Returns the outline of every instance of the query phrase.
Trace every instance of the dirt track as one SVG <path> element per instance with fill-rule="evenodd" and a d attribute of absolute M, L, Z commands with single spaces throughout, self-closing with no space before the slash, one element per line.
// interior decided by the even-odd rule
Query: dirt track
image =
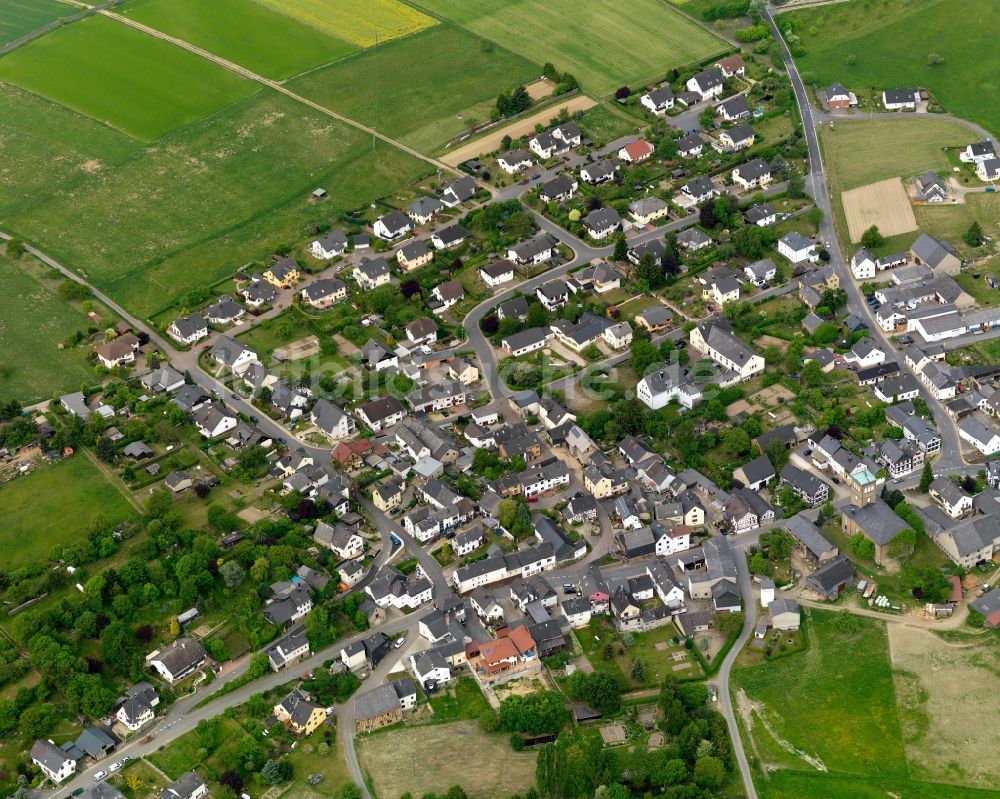
<path fill-rule="evenodd" d="M 561 104 L 555 104 L 537 113 L 521 119 L 509 125 L 501 127 L 482 137 L 460 146 L 456 149 L 441 156 L 440 160 L 450 166 L 456 166 L 483 153 L 492 152 L 499 149 L 505 134 L 515 138 L 534 132 L 536 124 L 545 124 L 564 108 L 571 114 L 589 109 L 597 103 L 589 97 L 578 95 Z"/>

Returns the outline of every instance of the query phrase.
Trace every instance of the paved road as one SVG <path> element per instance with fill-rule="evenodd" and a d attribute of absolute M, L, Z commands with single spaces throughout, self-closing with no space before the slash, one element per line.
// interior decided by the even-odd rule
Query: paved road
<path fill-rule="evenodd" d="M 807 92 L 778 27 L 768 11 L 767 20 L 777 41 L 781 43 L 783 60 L 793 87 L 808 145 L 810 173 L 807 183 L 816 204 L 825 213 L 820 232 L 823 240 L 829 243 L 832 264 L 848 297 L 848 310 L 866 321 L 872 337 L 889 352 L 895 351 L 892 344 L 876 322 L 873 311 L 866 301 L 848 266 L 848 262 L 841 251 L 834 227 L 834 218 L 816 128 L 818 119 L 810 105 Z M 921 385 L 921 394 L 932 411 L 942 439 L 941 453 L 938 458 L 938 465 L 943 469 L 963 464 L 960 441 L 955 422 L 945 411 L 942 404 Z M 909 368 L 903 361 L 902 368 Z"/>

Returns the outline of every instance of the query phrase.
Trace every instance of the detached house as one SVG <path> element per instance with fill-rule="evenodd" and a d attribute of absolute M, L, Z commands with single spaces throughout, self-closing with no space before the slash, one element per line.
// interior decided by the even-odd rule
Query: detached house
<path fill-rule="evenodd" d="M 1000 159 L 994 158 L 977 162 L 976 167 L 977 176 L 983 181 L 988 181 L 988 182 L 1000 180 Z"/>
<path fill-rule="evenodd" d="M 669 215 L 669 207 L 667 203 L 658 197 L 654 196 L 648 196 L 633 201 L 629 206 L 629 214 L 638 224 L 645 225 L 663 218 Z"/>
<path fill-rule="evenodd" d="M 573 197 L 578 188 L 578 182 L 570 175 L 561 175 L 543 184 L 540 189 L 539 195 L 542 200 L 546 202 L 561 202 L 569 199 Z"/>
<path fill-rule="evenodd" d="M 920 98 L 919 92 L 913 89 L 888 89 L 883 91 L 882 95 L 882 99 L 885 109 L 889 111 L 908 110 L 915 110 Z"/>
<path fill-rule="evenodd" d="M 720 144 L 726 149 L 730 151 L 737 151 L 748 148 L 754 144 L 755 140 L 755 134 L 751 126 L 745 123 L 741 123 L 731 128 L 725 129 L 720 133 L 719 140 Z"/>
<path fill-rule="evenodd" d="M 470 200 L 475 196 L 476 190 L 476 185 L 474 179 L 470 176 L 463 176 L 463 177 L 446 182 L 442 188 L 440 198 L 441 202 L 445 207 L 452 208 L 456 207 L 462 203 Z"/>
<path fill-rule="evenodd" d="M 792 263 L 797 264 L 808 261 L 815 263 L 820 259 L 816 249 L 816 242 L 795 231 L 790 231 L 777 242 L 777 251 Z"/>
<path fill-rule="evenodd" d="M 397 209 L 389 213 L 378 218 L 373 227 L 374 234 L 382 240 L 389 241 L 402 237 L 412 230 L 412 224 L 409 218 L 401 211 Z"/>
<path fill-rule="evenodd" d="M 380 258 L 364 261 L 353 269 L 352 276 L 363 290 L 370 291 L 382 285 L 388 284 L 391 279 L 391 270 L 385 258 Z"/>
<path fill-rule="evenodd" d="M 170 337 L 182 344 L 190 345 L 208 336 L 208 326 L 206 320 L 197 312 L 176 320 L 168 327 L 167 332 Z"/>
<path fill-rule="evenodd" d="M 263 272 L 263 278 L 277 288 L 287 288 L 291 286 L 299 279 L 301 272 L 300 267 L 294 259 L 287 257 L 281 257 L 274 261 L 270 267 Z"/>
<path fill-rule="evenodd" d="M 216 303 L 207 307 L 204 312 L 205 316 L 210 323 L 216 325 L 229 325 L 238 322 L 245 315 L 245 309 L 231 298 L 227 295 L 222 295 Z"/>
<path fill-rule="evenodd" d="M 724 121 L 729 122 L 734 122 L 743 119 L 748 119 L 751 115 L 751 111 L 744 95 L 740 94 L 729 98 L 721 103 L 716 108 L 717 112 L 721 115 Z"/>
<path fill-rule="evenodd" d="M 587 183 L 593 185 L 599 185 L 610 181 L 614 179 L 617 168 L 617 163 L 609 159 L 601 159 L 591 164 L 588 164 L 581 168 L 580 173 L 581 179 Z"/>
<path fill-rule="evenodd" d="M 439 212 L 443 207 L 443 203 L 438 199 L 425 196 L 421 196 L 406 208 L 406 215 L 412 220 L 414 224 L 422 225 L 430 222 L 435 214 Z"/>
<path fill-rule="evenodd" d="M 649 159 L 652 155 L 655 149 L 651 143 L 644 139 L 639 139 L 619 149 L 617 154 L 618 158 L 624 163 L 633 164 L 640 163 Z"/>
<path fill-rule="evenodd" d="M 825 97 L 828 108 L 832 110 L 836 110 L 849 108 L 857 103 L 855 96 L 851 93 L 840 83 L 834 83 L 825 91 Z"/>
<path fill-rule="evenodd" d="M 698 133 L 692 133 L 679 138 L 676 142 L 679 156 L 686 158 L 701 156 L 705 142 Z"/>
<path fill-rule="evenodd" d="M 775 223 L 777 218 L 776 212 L 773 206 L 769 203 L 758 203 L 753 205 L 746 211 L 745 216 L 748 223 L 760 227 L 767 227 Z"/>
<path fill-rule="evenodd" d="M 513 280 L 515 266 L 510 260 L 502 259 L 490 263 L 480 268 L 479 272 L 480 276 L 485 283 L 492 288 L 496 288 Z"/>
<path fill-rule="evenodd" d="M 158 672 L 160 676 L 172 685 L 177 683 L 204 664 L 207 658 L 207 654 L 201 643 L 195 639 L 189 638 L 179 638 L 161 650 L 152 653 L 146 657 L 147 664 Z"/>
<path fill-rule="evenodd" d="M 140 345 L 139 339 L 130 331 L 96 348 L 96 353 L 99 361 L 104 367 L 109 369 L 120 366 L 133 364 Z"/>
<path fill-rule="evenodd" d="M 407 324 L 404 328 L 408 339 L 415 344 L 429 344 L 434 343 L 437 339 L 437 323 L 429 317 L 421 317 Z"/>
<path fill-rule="evenodd" d="M 340 279 L 327 279 L 318 280 L 302 289 L 301 294 L 303 303 L 318 310 L 325 310 L 346 299 L 348 294 L 346 284 Z"/>
<path fill-rule="evenodd" d="M 323 521 L 319 521 L 312 537 L 316 543 L 329 549 L 341 560 L 351 560 L 361 557 L 364 552 L 364 541 L 356 532 L 342 524 L 331 525 Z"/>
<path fill-rule="evenodd" d="M 407 412 L 397 398 L 391 396 L 387 396 L 366 402 L 356 408 L 357 414 L 361 421 L 374 432 L 378 432 L 399 422 L 405 417 Z"/>
<path fill-rule="evenodd" d="M 597 240 L 605 239 L 617 230 L 621 224 L 621 218 L 615 209 L 610 207 L 604 207 L 591 212 L 581 220 L 591 237 Z"/>
<path fill-rule="evenodd" d="M 308 736 L 327 720 L 324 708 L 308 700 L 300 690 L 294 689 L 284 697 L 273 709 L 274 716 L 294 734 Z"/>
<path fill-rule="evenodd" d="M 526 151 L 522 149 L 517 149 L 501 154 L 497 159 L 499 165 L 502 170 L 508 174 L 516 174 L 532 167 L 534 162 L 530 154 Z"/>
<path fill-rule="evenodd" d="M 714 184 L 710 178 L 704 176 L 700 176 L 690 180 L 682 187 L 681 192 L 690 202 L 698 204 L 716 196 L 718 192 Z"/>
<path fill-rule="evenodd" d="M 431 242 L 435 249 L 440 250 L 453 249 L 462 245 L 470 233 L 459 225 L 452 225 L 448 227 L 433 233 L 431 237 Z"/>
<path fill-rule="evenodd" d="M 49 740 L 38 740 L 31 746 L 30 757 L 33 764 L 39 767 L 45 776 L 57 785 L 75 773 L 77 768 L 77 760 Z"/>
<path fill-rule="evenodd" d="M 252 281 L 239 290 L 239 294 L 243 299 L 247 307 L 254 309 L 258 309 L 264 306 L 273 303 L 276 296 L 276 291 L 274 287 L 264 279 L 262 275 L 255 275 Z"/>
<path fill-rule="evenodd" d="M 329 260 L 342 255 L 346 252 L 348 244 L 347 238 L 342 229 L 338 228 L 311 242 L 310 247 L 310 253 L 318 259 Z"/>
<path fill-rule="evenodd" d="M 672 89 L 669 85 L 665 85 L 641 96 L 640 103 L 652 113 L 658 116 L 664 116 L 668 110 L 673 109 L 675 104 L 675 96 Z"/>
<path fill-rule="evenodd" d="M 690 91 L 699 95 L 703 101 L 721 95 L 723 88 L 724 77 L 722 71 L 717 67 L 716 66 L 699 73 L 687 81 L 686 88 Z"/>
<path fill-rule="evenodd" d="M 732 170 L 732 180 L 744 190 L 765 185 L 771 181 L 771 169 L 767 162 L 761 158 L 757 158 Z"/>
<path fill-rule="evenodd" d="M 416 239 L 406 243 L 396 251 L 396 258 L 400 268 L 407 272 L 412 271 L 428 264 L 433 261 L 434 253 L 423 240 Z"/>
<path fill-rule="evenodd" d="M 715 66 L 719 68 L 725 78 L 730 78 L 737 75 L 741 76 L 745 74 L 745 63 L 742 57 L 738 54 L 733 54 L 715 63 Z"/>
<path fill-rule="evenodd" d="M 314 405 L 310 414 L 310 420 L 327 438 L 334 442 L 349 437 L 356 432 L 355 421 L 338 406 L 324 398 L 320 398 Z"/>
<path fill-rule="evenodd" d="M 193 413 L 193 420 L 200 434 L 207 439 L 213 439 L 235 428 L 238 423 L 238 418 L 226 408 L 215 403 L 211 403 L 202 406 Z"/>
<path fill-rule="evenodd" d="M 519 243 L 509 248 L 507 252 L 507 258 L 515 264 L 524 265 L 538 265 L 551 259 L 554 255 L 557 242 L 554 238 L 546 234 L 541 234 L 533 238 Z"/>

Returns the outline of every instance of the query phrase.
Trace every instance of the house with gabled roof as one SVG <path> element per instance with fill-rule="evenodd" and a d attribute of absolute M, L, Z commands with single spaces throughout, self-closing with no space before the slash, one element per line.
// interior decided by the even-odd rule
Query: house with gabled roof
<path fill-rule="evenodd" d="M 658 116 L 664 116 L 668 110 L 673 109 L 675 104 L 675 96 L 673 90 L 669 85 L 666 84 L 658 88 L 650 91 L 640 97 L 640 104 L 652 113 Z"/>
<path fill-rule="evenodd" d="M 385 241 L 391 241 L 401 237 L 409 233 L 413 228 L 412 222 L 403 211 L 396 209 L 376 219 L 373 228 L 373 232 L 376 236 Z"/>
<path fill-rule="evenodd" d="M 272 263 L 263 273 L 263 278 L 277 288 L 287 288 L 294 284 L 299 278 L 301 274 L 301 268 L 295 260 L 289 257 L 286 256 L 275 259 Z"/>
<path fill-rule="evenodd" d="M 751 111 L 744 95 L 739 94 L 729 98 L 716 106 L 717 113 L 720 114 L 725 122 L 734 122 L 743 119 L 748 119 L 751 115 Z"/>
<path fill-rule="evenodd" d="M 712 67 L 697 74 L 686 82 L 686 88 L 690 91 L 696 93 L 703 100 L 707 100 L 721 95 L 723 89 L 724 77 L 721 69 L 717 67 Z"/>

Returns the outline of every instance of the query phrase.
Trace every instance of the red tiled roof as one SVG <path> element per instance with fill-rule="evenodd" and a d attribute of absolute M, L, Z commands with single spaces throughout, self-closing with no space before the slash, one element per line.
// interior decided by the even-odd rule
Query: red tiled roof
<path fill-rule="evenodd" d="M 510 631 L 509 638 L 518 651 L 518 654 L 522 655 L 535 649 L 536 644 L 526 627 L 522 626 Z"/>
<path fill-rule="evenodd" d="M 627 145 L 623 148 L 630 159 L 634 160 L 640 158 L 650 155 L 654 149 L 653 145 L 644 139 L 640 139 Z"/>
<path fill-rule="evenodd" d="M 963 595 L 961 580 L 958 576 L 953 575 L 948 578 L 952 586 L 949 598 L 949 602 L 957 603 L 962 601 Z"/>

